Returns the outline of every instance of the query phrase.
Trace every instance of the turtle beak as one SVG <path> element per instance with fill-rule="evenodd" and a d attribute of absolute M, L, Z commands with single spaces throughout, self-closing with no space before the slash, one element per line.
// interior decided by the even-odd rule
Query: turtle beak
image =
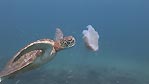
<path fill-rule="evenodd" d="M 76 41 L 74 37 L 72 37 L 72 48 L 76 43 Z"/>

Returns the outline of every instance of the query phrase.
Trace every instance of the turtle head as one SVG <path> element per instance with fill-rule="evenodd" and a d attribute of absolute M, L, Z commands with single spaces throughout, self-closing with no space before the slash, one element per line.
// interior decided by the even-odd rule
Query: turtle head
<path fill-rule="evenodd" d="M 75 38 L 72 36 L 66 36 L 68 37 L 64 37 L 64 38 L 60 40 L 60 45 L 62 48 L 66 48 L 73 47 L 75 44 Z"/>

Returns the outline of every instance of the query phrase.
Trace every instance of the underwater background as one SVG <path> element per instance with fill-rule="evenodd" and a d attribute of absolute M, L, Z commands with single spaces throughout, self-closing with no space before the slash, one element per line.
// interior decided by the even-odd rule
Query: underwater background
<path fill-rule="evenodd" d="M 0 70 L 2 70 L 7 62 L 17 51 L 25 46 L 31 42 L 35 41 L 39 39 L 46 38 L 54 39 L 55 31 L 56 28 L 61 28 L 65 36 L 72 35 L 76 38 L 76 44 L 74 47 L 60 51 L 52 61 L 34 70 L 21 74 L 20 74 L 13 78 L 2 81 L 2 84 L 66 84 L 149 84 L 149 10 L 149 1 L 145 0 L 0 0 L 0 64 Z M 86 48 L 83 41 L 82 36 L 82 31 L 87 29 L 86 26 L 91 24 L 99 34 L 99 51 L 94 52 Z"/>

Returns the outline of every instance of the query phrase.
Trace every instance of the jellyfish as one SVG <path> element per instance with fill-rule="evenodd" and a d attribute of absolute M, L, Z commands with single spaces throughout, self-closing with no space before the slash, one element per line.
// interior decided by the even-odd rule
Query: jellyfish
<path fill-rule="evenodd" d="M 97 51 L 99 48 L 98 42 L 99 38 L 99 35 L 97 31 L 95 31 L 95 29 L 90 25 L 87 26 L 88 30 L 83 30 L 82 34 L 83 32 L 83 39 L 85 43 L 85 45 L 89 48 L 94 51 Z"/>

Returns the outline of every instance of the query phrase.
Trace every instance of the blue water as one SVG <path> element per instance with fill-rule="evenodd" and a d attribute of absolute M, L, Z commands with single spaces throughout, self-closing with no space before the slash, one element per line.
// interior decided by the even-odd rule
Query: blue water
<path fill-rule="evenodd" d="M 76 38 L 76 45 L 72 48 L 68 49 L 58 52 L 55 58 L 50 62 L 44 65 L 37 69 L 18 75 L 12 79 L 3 80 L 3 84 L 61 84 L 149 84 L 149 65 L 149 51 L 148 53 L 149 47 L 149 10 L 149 1 L 145 0 L 1 0 L 0 3 L 0 53 L 0 69 L 2 69 L 9 59 L 20 49 L 29 43 L 35 41 L 39 39 L 46 38 L 54 39 L 55 28 L 59 27 L 63 32 L 65 36 L 72 35 Z M 99 44 L 99 49 L 97 52 L 93 52 L 85 47 L 84 43 L 82 39 L 82 31 L 85 30 L 87 25 L 91 24 L 100 35 Z"/>

